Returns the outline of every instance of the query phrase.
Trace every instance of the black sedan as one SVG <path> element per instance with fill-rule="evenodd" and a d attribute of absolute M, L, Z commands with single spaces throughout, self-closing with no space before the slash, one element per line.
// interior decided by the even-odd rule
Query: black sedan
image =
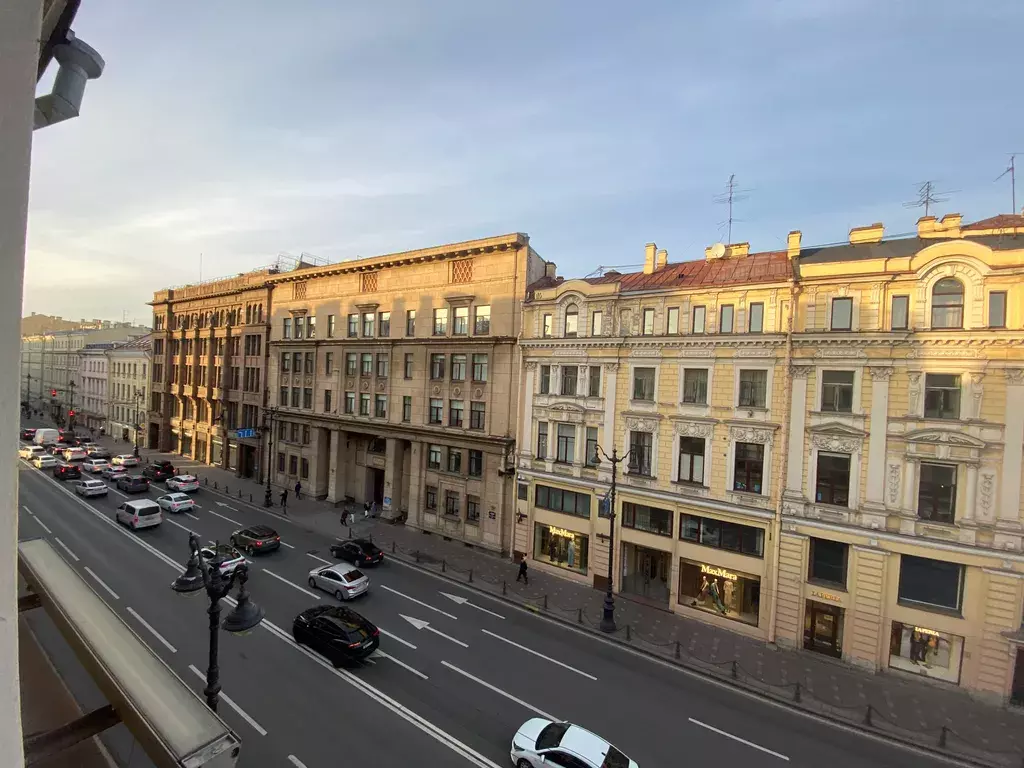
<path fill-rule="evenodd" d="M 331 556 L 349 562 L 359 567 L 375 566 L 383 562 L 385 553 L 367 539 L 351 539 L 341 542 L 336 542 L 330 546 Z"/>
<path fill-rule="evenodd" d="M 78 465 L 74 464 L 58 464 L 53 470 L 54 477 L 58 480 L 76 480 L 81 478 L 81 471 Z"/>
<path fill-rule="evenodd" d="M 352 662 L 357 662 L 371 655 L 379 647 L 379 629 L 361 615 L 343 606 L 317 606 L 301 612 L 294 620 L 292 630 L 295 643 L 306 646 L 322 655 L 336 667 Z"/>
<path fill-rule="evenodd" d="M 20 436 L 21 440 L 27 442 L 31 442 L 35 436 L 36 430 L 35 428 L 27 428 L 22 430 Z"/>
<path fill-rule="evenodd" d="M 255 525 L 232 532 L 231 543 L 237 548 L 250 555 L 269 552 L 279 549 L 281 545 L 280 537 L 276 531 L 266 525 Z"/>
<path fill-rule="evenodd" d="M 164 481 L 175 476 L 175 469 L 169 461 L 163 460 L 147 465 L 143 471 L 143 475 L 151 481 Z"/>

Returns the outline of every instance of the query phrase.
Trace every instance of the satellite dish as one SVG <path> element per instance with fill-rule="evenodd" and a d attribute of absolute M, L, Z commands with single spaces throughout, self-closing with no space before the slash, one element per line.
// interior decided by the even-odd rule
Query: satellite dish
<path fill-rule="evenodd" d="M 709 252 L 709 256 L 716 259 L 721 258 L 725 255 L 726 251 L 726 247 L 723 243 L 719 242 L 710 246 Z"/>

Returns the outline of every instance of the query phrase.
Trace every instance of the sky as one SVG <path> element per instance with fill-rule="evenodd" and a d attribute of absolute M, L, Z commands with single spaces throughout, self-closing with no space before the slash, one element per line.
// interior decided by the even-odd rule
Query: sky
<path fill-rule="evenodd" d="M 733 173 L 746 198 L 735 203 L 733 239 L 759 251 L 784 247 L 788 231 L 799 228 L 807 245 L 843 241 L 851 227 L 883 221 L 887 234 L 910 233 L 923 210 L 905 207 L 925 179 L 947 194 L 931 213 L 960 212 L 969 221 L 1011 211 L 1009 178 L 994 181 L 1020 150 L 1018 208 L 1024 203 L 1024 108 L 1020 43 L 1024 6 L 1019 0 L 725 0 L 721 2 L 570 0 L 373 0 L 218 0 L 84 0 L 73 29 L 105 57 L 105 74 L 88 85 L 80 117 L 35 133 L 24 311 L 149 323 L 147 303 L 158 289 L 247 271 L 304 252 L 335 261 L 524 231 L 537 251 L 565 276 L 583 276 L 602 266 L 639 267 L 647 241 L 668 249 L 670 263 L 702 257 L 705 246 L 726 239 L 727 208 L 715 202 Z"/>

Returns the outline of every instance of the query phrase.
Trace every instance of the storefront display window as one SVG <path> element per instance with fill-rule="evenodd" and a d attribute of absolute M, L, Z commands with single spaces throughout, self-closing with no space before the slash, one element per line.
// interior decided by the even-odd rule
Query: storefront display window
<path fill-rule="evenodd" d="M 678 600 L 680 604 L 714 613 L 755 626 L 758 624 L 760 593 L 760 578 L 754 575 L 739 573 L 717 566 L 680 559 L 680 579 Z"/>
<path fill-rule="evenodd" d="M 954 683 L 959 683 L 963 646 L 963 637 L 911 624 L 893 622 L 890 643 L 890 667 Z"/>
<path fill-rule="evenodd" d="M 589 536 L 555 526 L 539 523 L 535 523 L 534 559 L 585 575 L 587 573 L 589 549 Z"/>
<path fill-rule="evenodd" d="M 807 599 L 805 609 L 804 649 L 840 658 L 842 654 L 842 641 L 844 618 L 844 611 L 842 607 Z"/>

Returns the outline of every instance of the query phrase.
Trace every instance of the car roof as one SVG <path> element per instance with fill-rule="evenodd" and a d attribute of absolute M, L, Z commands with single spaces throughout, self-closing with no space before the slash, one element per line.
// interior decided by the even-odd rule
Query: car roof
<path fill-rule="evenodd" d="M 330 571 L 336 573 L 337 575 L 341 575 L 360 570 L 355 566 L 348 563 L 340 562 L 322 568 L 321 571 Z"/>
<path fill-rule="evenodd" d="M 91 479 L 87 479 L 82 481 L 82 485 L 100 486 L 104 486 L 105 488 L 105 483 L 99 480 Z"/>
<path fill-rule="evenodd" d="M 147 499 L 137 499 L 124 502 L 126 506 L 139 507 L 159 507 L 154 500 Z"/>
<path fill-rule="evenodd" d="M 181 475 L 176 475 L 171 479 L 180 480 L 194 480 L 196 479 L 193 475 L 183 474 Z"/>
<path fill-rule="evenodd" d="M 259 524 L 242 529 L 250 535 L 263 536 L 270 536 L 277 535 L 277 532 L 273 529 L 265 525 Z"/>
<path fill-rule="evenodd" d="M 185 493 L 177 492 L 173 492 L 166 495 L 173 500 L 179 500 L 184 499 L 188 500 L 192 498 Z"/>
<path fill-rule="evenodd" d="M 594 762 L 601 763 L 610 747 L 610 743 L 590 731 L 575 725 L 570 725 L 559 743 L 559 748 L 573 752 Z"/>

